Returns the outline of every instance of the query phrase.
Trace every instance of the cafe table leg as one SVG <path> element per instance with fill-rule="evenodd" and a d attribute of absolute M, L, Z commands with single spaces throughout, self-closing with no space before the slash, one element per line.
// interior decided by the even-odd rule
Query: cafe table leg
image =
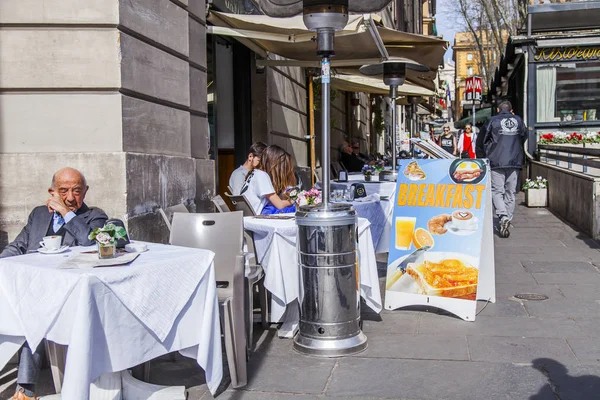
<path fill-rule="evenodd" d="M 54 385 L 56 393 L 61 393 L 66 363 L 67 351 L 68 347 L 64 345 L 57 344 L 46 339 L 46 350 L 50 363 L 51 371 Z"/>

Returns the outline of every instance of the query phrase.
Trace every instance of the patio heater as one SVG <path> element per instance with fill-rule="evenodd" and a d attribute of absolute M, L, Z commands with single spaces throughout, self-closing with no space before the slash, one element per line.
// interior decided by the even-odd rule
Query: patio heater
<path fill-rule="evenodd" d="M 379 181 L 397 181 L 397 159 L 396 136 L 397 113 L 396 104 L 396 100 L 398 96 L 398 87 L 405 83 L 406 69 L 422 72 L 428 72 L 428 68 L 409 59 L 395 58 L 378 64 L 365 65 L 360 68 L 361 73 L 368 76 L 378 76 L 383 75 L 383 82 L 390 87 L 390 92 L 389 96 L 392 101 L 391 126 L 392 144 L 392 167 L 391 171 L 386 170 L 381 172 L 379 175 Z"/>
<path fill-rule="evenodd" d="M 300 305 L 300 318 L 298 334 L 294 338 L 293 348 L 300 353 L 324 357 L 334 357 L 358 353 L 367 347 L 367 339 L 360 327 L 360 288 L 357 264 L 357 214 L 351 204 L 334 204 L 329 202 L 330 188 L 330 58 L 334 53 L 334 31 L 344 29 L 348 20 L 348 0 L 303 0 L 303 19 L 307 28 L 317 32 L 317 53 L 321 58 L 322 132 L 322 203 L 317 206 L 300 206 L 296 213 L 296 223 L 298 227 L 298 258 L 302 274 L 302 284 L 303 294 Z"/>
<path fill-rule="evenodd" d="M 411 128 L 410 132 L 411 138 L 416 137 L 418 132 L 417 126 L 418 120 L 418 116 L 417 107 L 421 100 L 420 96 L 408 96 L 407 99 L 408 102 L 411 106 Z M 411 141 L 411 155 L 414 159 L 414 146 Z"/>

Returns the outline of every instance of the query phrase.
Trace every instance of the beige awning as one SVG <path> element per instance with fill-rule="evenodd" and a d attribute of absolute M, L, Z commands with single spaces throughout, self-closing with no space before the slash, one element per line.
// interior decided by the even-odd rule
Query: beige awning
<path fill-rule="evenodd" d="M 374 14 L 349 15 L 348 25 L 341 31 L 336 32 L 334 48 L 336 54 L 331 60 L 331 67 L 358 67 L 362 65 L 380 62 L 390 57 L 405 57 L 430 68 L 430 72 L 419 72 L 408 70 L 406 79 L 410 82 L 434 90 L 437 70 L 443 59 L 448 43 L 438 38 L 401 32 L 382 27 L 380 17 Z M 320 67 L 320 57 L 316 54 L 315 33 L 306 29 L 301 15 L 288 18 L 277 18 L 260 15 L 242 15 L 217 12 L 210 10 L 207 20 L 214 25 L 208 27 L 208 33 L 227 36 L 233 36 L 266 59 L 271 52 L 288 60 L 275 59 L 257 60 L 257 65 L 280 65 L 310 67 Z"/>
<path fill-rule="evenodd" d="M 385 95 L 389 95 L 389 86 L 385 85 L 381 79 L 371 78 L 371 77 L 352 75 L 333 75 L 331 81 L 332 88 L 339 90 L 353 92 L 360 92 Z M 398 87 L 398 96 L 420 96 L 425 97 L 430 96 L 434 96 L 435 92 L 410 83 L 406 83 Z"/>

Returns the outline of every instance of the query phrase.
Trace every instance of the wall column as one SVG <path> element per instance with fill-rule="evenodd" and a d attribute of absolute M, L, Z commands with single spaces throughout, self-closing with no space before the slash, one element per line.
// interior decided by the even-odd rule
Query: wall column
<path fill-rule="evenodd" d="M 205 0 L 189 0 L 174 2 L 167 0 L 44 0 L 2 0 L 0 4 L 0 249 L 19 232 L 33 207 L 45 203 L 52 172 L 64 166 L 72 166 L 84 172 L 91 187 L 85 202 L 104 209 L 109 216 L 125 219 L 132 238 L 141 240 L 166 241 L 168 237 L 165 226 L 156 212 L 157 208 L 183 203 L 193 210 L 204 210 L 214 191 L 214 163 L 208 159 L 208 130 L 206 96 L 206 55 Z"/>

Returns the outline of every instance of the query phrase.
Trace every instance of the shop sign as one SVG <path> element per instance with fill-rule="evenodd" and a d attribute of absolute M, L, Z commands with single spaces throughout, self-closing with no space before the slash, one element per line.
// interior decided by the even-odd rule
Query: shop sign
<path fill-rule="evenodd" d="M 479 77 L 470 77 L 465 79 L 465 92 L 466 100 L 475 101 L 480 101 L 482 98 L 482 79 Z"/>
<path fill-rule="evenodd" d="M 445 159 L 441 160 L 402 160 L 397 180 L 386 284 L 385 308 L 391 310 L 403 307 L 417 305 L 433 306 L 450 312 L 467 321 L 475 320 L 477 300 L 495 301 L 493 222 L 488 161 L 481 159 Z"/>
<path fill-rule="evenodd" d="M 534 61 L 550 61 L 573 60 L 595 60 L 600 59 L 600 47 L 587 47 L 574 46 L 570 47 L 539 48 L 538 47 L 534 56 Z"/>

